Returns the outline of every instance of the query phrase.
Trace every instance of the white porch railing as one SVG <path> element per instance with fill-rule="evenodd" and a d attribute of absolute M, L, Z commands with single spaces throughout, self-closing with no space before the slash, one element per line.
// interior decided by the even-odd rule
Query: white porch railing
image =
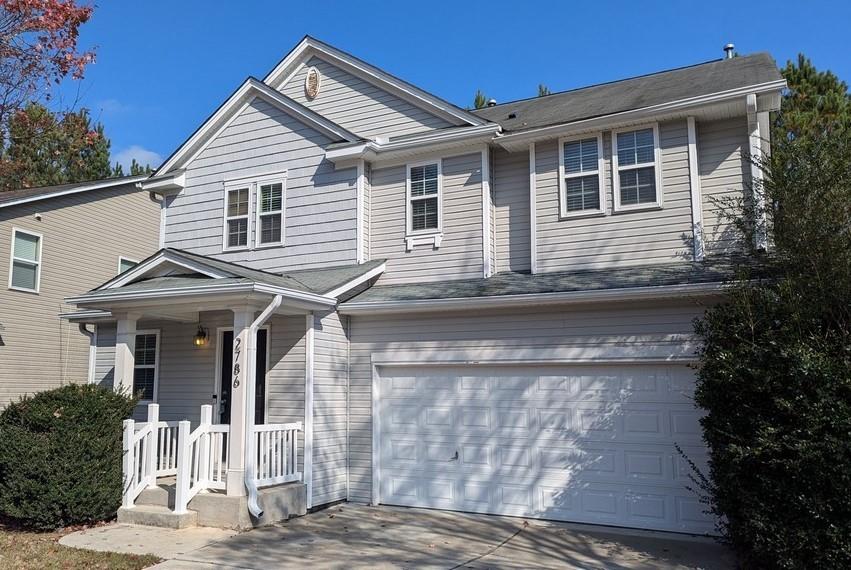
<path fill-rule="evenodd" d="M 300 480 L 302 475 L 298 470 L 297 460 L 298 433 L 303 430 L 301 421 L 296 423 L 258 425 L 253 427 L 254 441 L 256 474 L 255 478 L 258 487 L 280 484 Z"/>
<path fill-rule="evenodd" d="M 199 427 L 189 434 L 190 424 L 187 420 L 179 422 L 178 433 L 178 447 L 180 451 L 178 461 L 175 507 L 174 513 L 185 513 L 189 502 L 198 492 L 208 489 L 225 489 L 227 472 L 227 435 L 229 431 L 229 424 L 212 424 L 212 406 L 204 405 L 201 409 L 201 417 Z"/>
<path fill-rule="evenodd" d="M 212 406 L 202 405 L 200 422 L 197 428 L 191 431 L 190 421 L 159 421 L 158 404 L 149 404 L 147 422 L 124 421 L 123 456 L 124 485 L 122 503 L 123 507 L 132 507 L 139 494 L 147 487 L 156 486 L 158 477 L 176 476 L 175 513 L 185 512 L 189 502 L 197 493 L 208 489 L 225 490 L 228 465 L 228 446 L 229 424 L 212 424 Z M 256 425 L 251 430 L 254 446 L 255 480 L 258 487 L 280 484 L 301 480 L 302 475 L 298 468 L 298 442 L 303 423 Z"/>

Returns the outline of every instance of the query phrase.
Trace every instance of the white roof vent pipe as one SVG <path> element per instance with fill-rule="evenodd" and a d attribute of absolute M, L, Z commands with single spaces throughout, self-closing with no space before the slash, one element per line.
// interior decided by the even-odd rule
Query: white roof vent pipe
<path fill-rule="evenodd" d="M 725 54 L 725 59 L 731 59 L 734 57 L 734 53 L 735 47 L 733 43 L 727 43 L 723 48 L 724 51 L 726 55 Z"/>
<path fill-rule="evenodd" d="M 487 105 L 488 107 L 492 107 L 497 105 L 497 101 L 496 100 L 492 98 L 487 101 Z"/>

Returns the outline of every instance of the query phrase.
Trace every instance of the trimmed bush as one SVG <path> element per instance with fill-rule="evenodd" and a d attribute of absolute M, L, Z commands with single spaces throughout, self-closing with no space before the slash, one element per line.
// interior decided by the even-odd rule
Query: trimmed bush
<path fill-rule="evenodd" d="M 10 405 L 0 414 L 0 513 L 28 527 L 46 530 L 74 524 L 90 523 L 114 517 L 121 500 L 122 474 L 122 421 L 132 415 L 136 400 L 93 385 L 69 385 L 27 397 Z"/>

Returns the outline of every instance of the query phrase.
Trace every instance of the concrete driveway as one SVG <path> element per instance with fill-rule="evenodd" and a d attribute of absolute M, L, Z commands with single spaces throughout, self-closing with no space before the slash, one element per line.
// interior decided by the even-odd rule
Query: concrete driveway
<path fill-rule="evenodd" d="M 515 518 L 463 514 L 429 510 L 344 504 L 273 526 L 238 534 L 217 534 L 206 529 L 187 529 L 179 531 L 152 530 L 149 538 L 145 539 L 146 527 L 113 527 L 89 533 L 86 545 L 72 534 L 62 543 L 70 546 L 153 553 L 169 559 L 154 568 L 170 570 L 225 568 L 269 570 L 273 569 L 400 568 L 458 569 L 604 568 L 608 569 L 681 568 L 725 569 L 734 567 L 734 559 L 729 552 L 709 539 L 639 531 L 624 531 L 600 527 L 531 521 Z M 198 538 L 203 530 L 209 533 L 206 543 Z M 175 540 L 185 546 L 175 549 Z"/>

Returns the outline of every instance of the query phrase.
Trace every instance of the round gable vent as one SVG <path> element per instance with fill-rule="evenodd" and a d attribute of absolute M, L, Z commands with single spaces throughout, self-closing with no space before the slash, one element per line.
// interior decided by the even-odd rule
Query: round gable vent
<path fill-rule="evenodd" d="M 304 87 L 307 98 L 312 100 L 318 95 L 320 87 L 320 72 L 314 67 L 310 67 L 307 72 L 305 79 L 305 85 Z"/>

